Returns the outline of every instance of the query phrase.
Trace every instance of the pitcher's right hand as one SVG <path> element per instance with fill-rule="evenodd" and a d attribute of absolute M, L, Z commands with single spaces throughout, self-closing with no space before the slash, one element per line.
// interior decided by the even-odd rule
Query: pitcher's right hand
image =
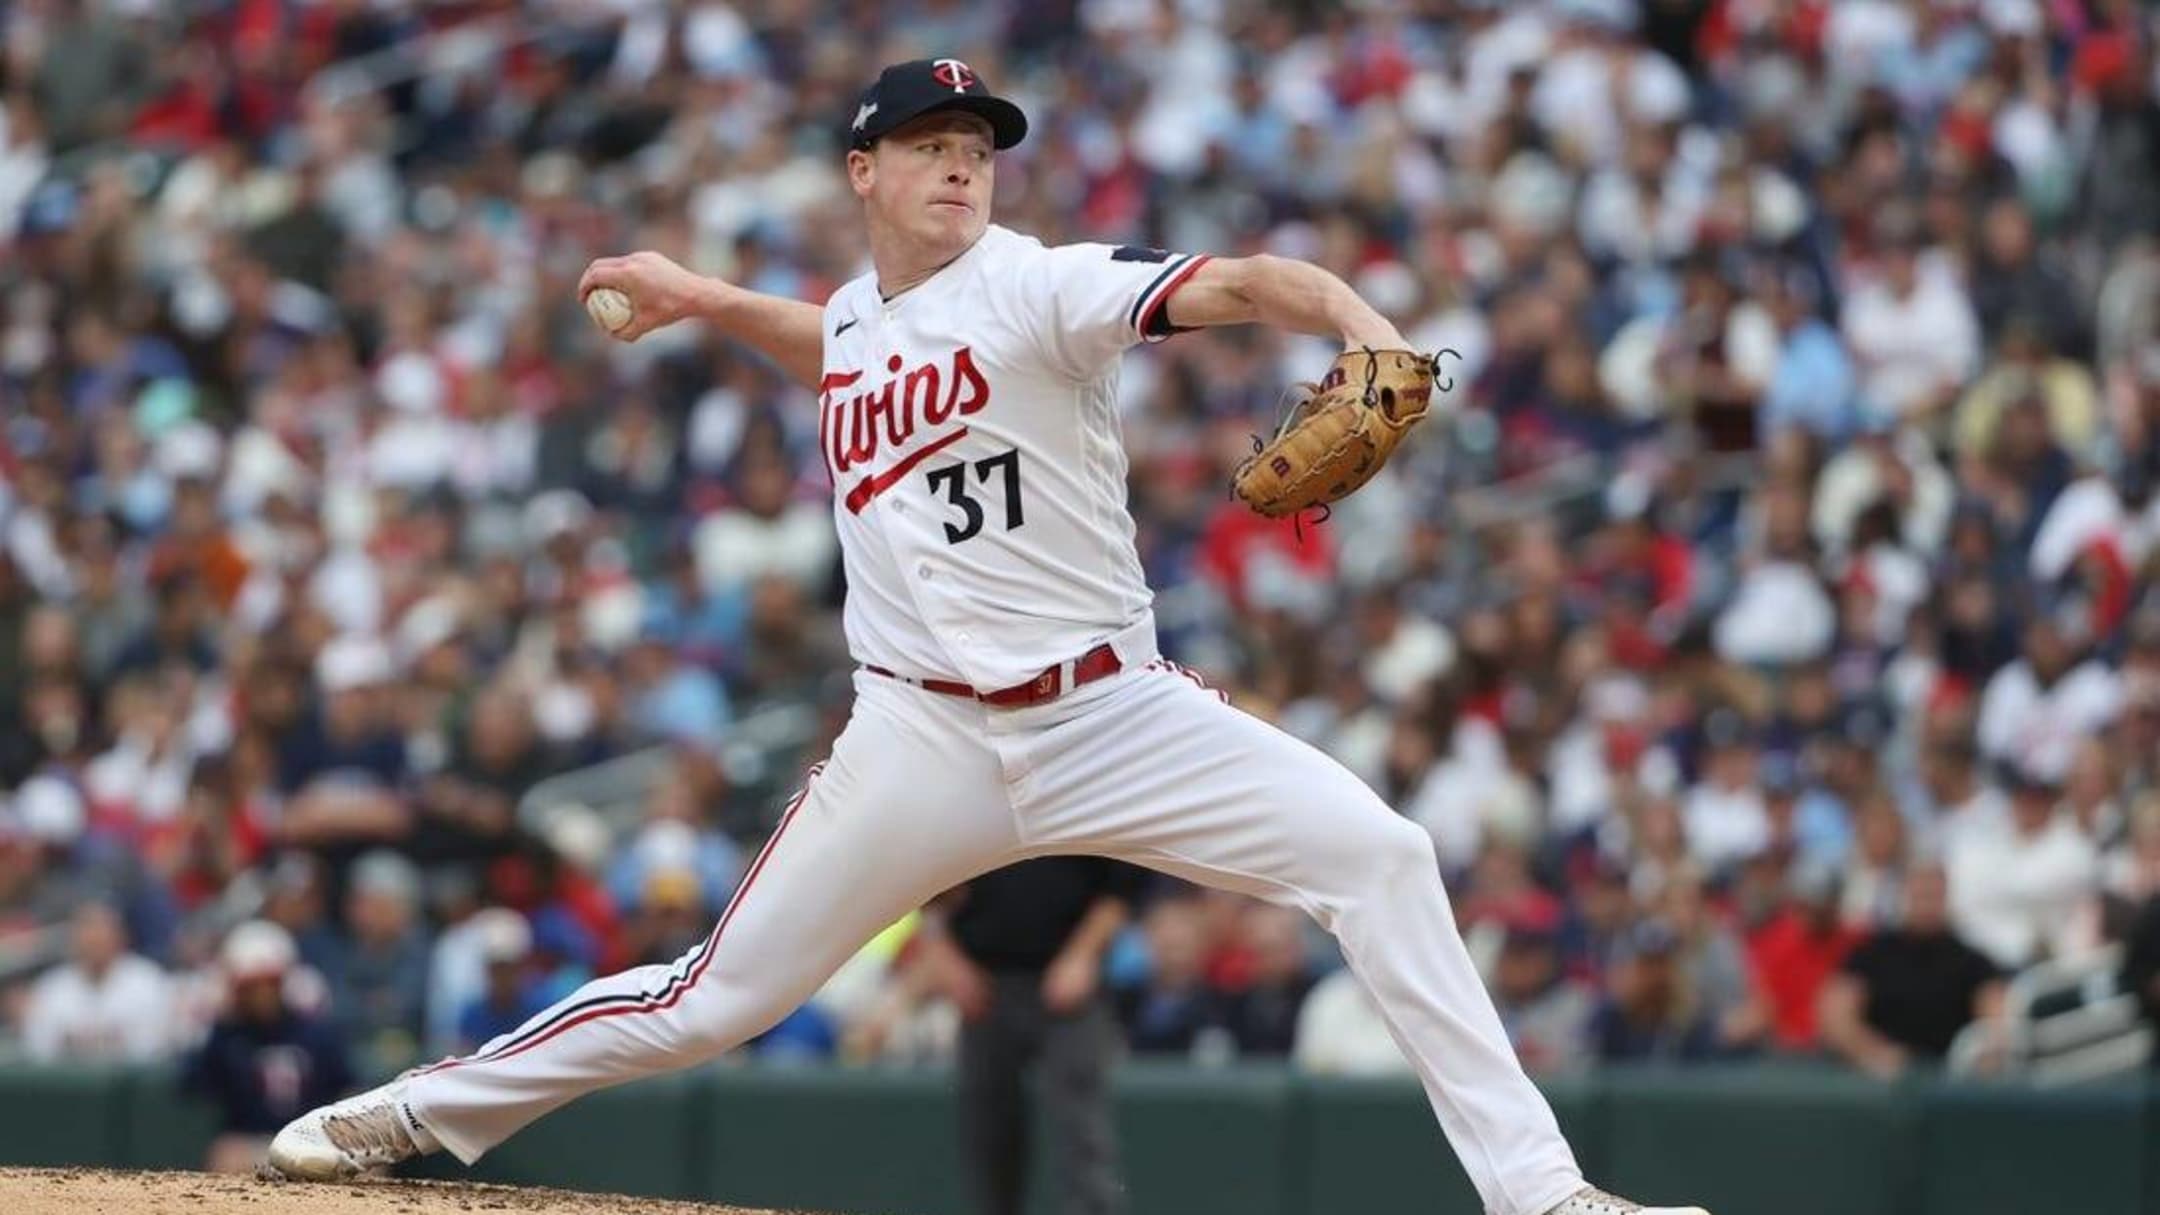
<path fill-rule="evenodd" d="M 626 256 L 597 259 L 588 266 L 578 284 L 579 301 L 595 289 L 607 287 L 622 291 L 632 303 L 631 322 L 610 334 L 618 340 L 633 341 L 654 330 L 687 318 L 707 315 L 714 309 L 716 294 L 729 289 L 729 284 L 697 274 L 654 251 L 640 251 Z"/>

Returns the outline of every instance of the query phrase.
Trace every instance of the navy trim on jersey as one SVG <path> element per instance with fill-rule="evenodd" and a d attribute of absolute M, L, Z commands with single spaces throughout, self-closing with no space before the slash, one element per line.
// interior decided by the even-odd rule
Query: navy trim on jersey
<path fill-rule="evenodd" d="M 1154 342 L 1191 330 L 1190 326 L 1180 327 L 1169 322 L 1167 304 L 1186 280 L 1212 259 L 1209 255 L 1194 255 L 1188 257 L 1170 273 L 1167 282 L 1160 282 L 1146 297 L 1134 328 L 1144 341 Z"/>
<path fill-rule="evenodd" d="M 1141 332 L 1140 327 L 1144 313 L 1144 306 L 1152 295 L 1177 274 L 1192 259 L 1190 254 L 1171 261 L 1163 270 L 1135 299 L 1128 316 L 1128 325 L 1137 333 Z"/>

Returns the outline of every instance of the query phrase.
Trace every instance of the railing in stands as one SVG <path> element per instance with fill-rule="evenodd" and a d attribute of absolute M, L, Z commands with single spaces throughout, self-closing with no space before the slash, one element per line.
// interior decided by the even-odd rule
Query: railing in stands
<path fill-rule="evenodd" d="M 2111 944 L 2068 958 L 2045 961 L 2019 972 L 2008 984 L 2002 1024 L 1971 1024 L 1954 1041 L 1947 1064 L 1954 1074 L 2008 1073 L 2024 1075 L 2037 1085 L 2056 1086 L 2080 1083 L 2138 1072 L 2146 1066 L 2155 1040 L 2135 992 L 2122 991 L 2119 982 L 2124 949 Z"/>

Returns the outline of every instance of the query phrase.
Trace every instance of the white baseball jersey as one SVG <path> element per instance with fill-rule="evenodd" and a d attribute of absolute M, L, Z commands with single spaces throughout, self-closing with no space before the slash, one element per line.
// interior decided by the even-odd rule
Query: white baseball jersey
<path fill-rule="evenodd" d="M 890 301 L 881 300 L 874 272 L 841 286 L 826 303 L 819 435 L 834 485 L 834 511 L 848 585 L 844 627 L 855 659 L 913 677 L 957 678 L 985 692 L 1013 686 L 1118 634 L 1152 633 L 1151 608 L 1124 494 L 1127 467 L 1116 409 L 1119 357 L 1132 344 L 1169 335 L 1164 303 L 1207 258 L 1092 243 L 1049 248 L 1033 238 L 993 225 L 973 247 L 926 281 Z"/>

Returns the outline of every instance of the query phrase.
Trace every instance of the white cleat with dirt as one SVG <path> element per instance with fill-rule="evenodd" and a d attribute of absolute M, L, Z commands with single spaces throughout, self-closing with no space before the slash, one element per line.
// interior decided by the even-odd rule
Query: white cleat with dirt
<path fill-rule="evenodd" d="M 1702 1207 L 1647 1207 L 1591 1187 L 1587 1187 L 1549 1210 L 1545 1215 L 1709 1215 Z"/>
<path fill-rule="evenodd" d="M 333 1181 L 350 1179 L 440 1149 L 436 1139 L 415 1119 L 403 1097 L 403 1084 L 394 1081 L 357 1096 L 313 1110 L 285 1126 L 270 1143 L 265 1173 L 289 1181 Z"/>

